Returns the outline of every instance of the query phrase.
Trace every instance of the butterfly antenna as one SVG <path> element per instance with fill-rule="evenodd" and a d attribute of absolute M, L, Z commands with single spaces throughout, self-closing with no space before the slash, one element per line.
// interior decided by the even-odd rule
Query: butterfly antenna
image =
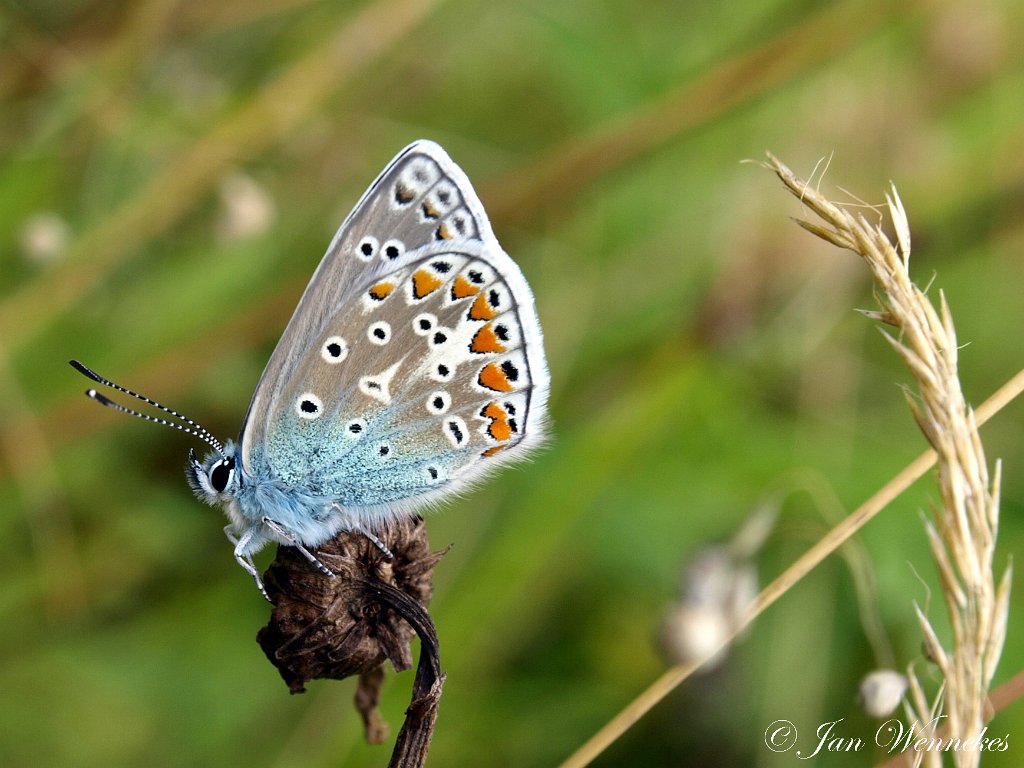
<path fill-rule="evenodd" d="M 136 398 L 165 412 L 189 425 L 185 426 L 165 418 L 152 416 L 117 403 L 94 389 L 87 390 L 86 394 L 100 404 L 126 414 L 154 423 L 161 424 L 200 438 L 223 455 L 223 444 L 205 428 L 185 415 L 146 396 L 119 385 L 100 375 L 77 360 L 70 360 L 70 365 L 91 380 L 120 392 Z"/>

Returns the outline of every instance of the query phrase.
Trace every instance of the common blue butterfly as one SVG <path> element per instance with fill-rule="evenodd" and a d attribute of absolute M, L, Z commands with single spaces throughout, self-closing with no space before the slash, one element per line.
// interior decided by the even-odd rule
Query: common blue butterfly
<path fill-rule="evenodd" d="M 313 565 L 330 574 L 311 550 L 343 530 L 360 530 L 372 539 L 381 525 L 460 492 L 501 464 L 522 458 L 544 438 L 549 377 L 533 295 L 522 273 L 497 242 L 482 205 L 465 174 L 436 143 L 418 140 L 401 151 L 368 189 L 335 234 L 257 384 L 237 441 L 222 443 L 195 422 L 176 411 L 105 379 L 75 360 L 70 364 L 94 381 L 145 401 L 177 420 L 152 416 L 118 404 L 91 388 L 87 394 L 106 406 L 198 436 L 213 448 L 201 462 L 191 450 L 185 474 L 198 499 L 224 509 L 231 523 L 225 529 L 236 559 L 266 596 L 252 556 L 270 541 L 297 547 Z"/>

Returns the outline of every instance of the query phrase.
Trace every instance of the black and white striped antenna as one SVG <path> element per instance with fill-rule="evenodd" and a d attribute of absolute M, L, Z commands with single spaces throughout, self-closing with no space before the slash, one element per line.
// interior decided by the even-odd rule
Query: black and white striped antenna
<path fill-rule="evenodd" d="M 94 389 L 87 390 L 86 394 L 97 402 L 120 412 L 151 422 L 167 426 L 197 437 L 207 443 L 219 453 L 223 454 L 223 444 L 205 428 L 193 420 L 175 410 L 165 406 L 148 397 L 121 386 L 100 375 L 77 360 L 70 360 L 70 365 L 91 380 L 115 390 L 136 398 L 169 414 L 186 423 L 181 424 L 166 418 L 149 415 L 115 402 Z"/>

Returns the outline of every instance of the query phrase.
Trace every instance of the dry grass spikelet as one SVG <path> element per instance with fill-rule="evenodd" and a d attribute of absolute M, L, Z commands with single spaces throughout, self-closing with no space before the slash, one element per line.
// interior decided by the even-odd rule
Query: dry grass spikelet
<path fill-rule="evenodd" d="M 936 453 L 940 499 L 925 527 L 939 575 L 951 625 L 951 648 L 945 648 L 924 612 L 916 606 L 926 651 L 943 676 L 943 688 L 930 705 L 912 669 L 909 677 L 912 714 L 922 725 L 942 713 L 947 738 L 967 740 L 980 734 L 989 715 L 988 693 L 1005 640 L 1011 570 L 1008 566 L 997 584 L 993 561 L 998 528 L 1000 467 L 997 462 L 991 478 L 973 409 L 965 402 L 958 376 L 957 339 L 949 306 L 940 291 L 937 309 L 909 275 L 911 240 L 907 216 L 894 185 L 887 197 L 887 209 L 896 234 L 894 244 L 879 225 L 826 199 L 770 154 L 769 167 L 821 222 L 797 221 L 802 227 L 825 240 L 861 255 L 875 279 L 879 311 L 868 314 L 894 329 L 882 332 L 911 371 L 917 387 L 906 390 L 907 401 L 917 424 Z M 959 768 L 977 765 L 981 757 L 978 749 L 950 750 Z M 924 753 L 924 759 L 940 766 L 941 752 Z"/>
<path fill-rule="evenodd" d="M 825 198 L 770 154 L 767 166 L 821 221 L 799 220 L 798 224 L 818 237 L 861 256 L 874 275 L 879 309 L 862 313 L 894 329 L 882 332 L 910 369 L 918 387 L 906 392 L 913 415 L 931 446 L 826 533 L 759 593 L 745 616 L 719 635 L 701 657 L 672 665 L 606 723 L 562 763 L 562 768 L 582 768 L 590 763 L 695 671 L 715 658 L 722 649 L 934 465 L 940 486 L 940 502 L 924 525 L 932 549 L 950 618 L 952 647 L 946 649 L 924 611 L 915 606 L 924 639 L 924 651 L 944 675 L 942 687 L 930 701 L 913 669 L 908 670 L 905 701 L 917 736 L 945 740 L 926 751 L 898 754 L 893 763 L 915 758 L 940 767 L 943 754 L 949 751 L 960 768 L 978 765 L 981 750 L 965 740 L 978 738 L 992 712 L 1024 696 L 1024 673 L 1020 673 L 989 695 L 989 689 L 1005 642 L 1011 574 L 1008 566 L 997 586 L 993 566 L 999 511 L 999 464 L 990 479 L 978 427 L 1024 392 L 1024 371 L 1018 372 L 974 411 L 964 400 L 957 372 L 957 343 L 951 312 L 941 292 L 938 310 L 908 276 L 911 239 L 908 218 L 894 187 L 886 199 L 895 234 L 895 245 L 880 227 Z M 923 727 L 933 722 L 938 726 L 934 733 Z"/>

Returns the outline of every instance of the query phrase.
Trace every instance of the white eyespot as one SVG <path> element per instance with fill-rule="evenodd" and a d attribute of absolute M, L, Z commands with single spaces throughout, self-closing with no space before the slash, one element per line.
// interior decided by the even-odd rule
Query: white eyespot
<path fill-rule="evenodd" d="M 486 289 L 487 304 L 497 313 L 501 314 L 512 309 L 513 305 L 510 295 L 504 285 L 498 283 Z"/>
<path fill-rule="evenodd" d="M 385 459 L 392 455 L 392 448 L 389 443 L 383 442 L 378 445 L 376 449 L 376 453 L 380 458 Z"/>
<path fill-rule="evenodd" d="M 413 329 L 416 334 L 421 336 L 425 336 L 431 332 L 437 325 L 437 317 L 429 313 L 424 313 L 415 317 L 412 322 Z"/>
<path fill-rule="evenodd" d="M 393 261 L 399 258 L 405 251 L 405 244 L 398 240 L 393 239 L 385 242 L 380 250 L 381 258 L 387 261 Z"/>
<path fill-rule="evenodd" d="M 444 382 L 448 382 L 453 378 L 455 369 L 455 364 L 447 361 L 442 361 L 435 364 L 433 364 L 429 372 L 429 377 L 435 381 Z"/>
<path fill-rule="evenodd" d="M 427 194 L 421 206 L 420 212 L 424 221 L 436 220 L 447 215 L 450 211 L 461 203 L 461 199 L 455 186 L 450 182 L 442 180 Z"/>
<path fill-rule="evenodd" d="M 348 356 L 348 346 L 346 341 L 340 336 L 332 336 L 326 339 L 321 349 L 321 355 L 324 360 L 331 364 L 336 364 L 341 362 Z"/>
<path fill-rule="evenodd" d="M 513 349 L 521 346 L 521 337 L 519 331 L 518 324 L 514 322 L 496 322 L 493 328 L 493 331 L 500 344 L 507 349 Z"/>
<path fill-rule="evenodd" d="M 506 412 L 511 420 L 515 420 L 519 424 L 525 423 L 528 411 L 528 397 L 524 392 L 504 393 L 500 398 L 499 402 Z"/>
<path fill-rule="evenodd" d="M 441 482 L 442 480 L 439 469 L 435 466 L 427 466 L 424 471 L 425 478 L 428 484 L 435 484 Z"/>
<path fill-rule="evenodd" d="M 465 421 L 456 415 L 445 419 L 443 423 L 443 430 L 446 436 L 454 447 L 458 448 L 464 445 L 468 441 L 469 435 Z"/>
<path fill-rule="evenodd" d="M 387 344 L 391 338 L 391 325 L 385 321 L 379 321 L 370 325 L 367 331 L 367 338 L 373 344 L 381 346 Z"/>
<path fill-rule="evenodd" d="M 481 289 L 494 281 L 495 277 L 493 269 L 482 261 L 471 261 L 463 270 L 460 275 L 473 286 Z"/>
<path fill-rule="evenodd" d="M 467 237 L 473 234 L 472 229 L 471 218 L 467 212 L 462 209 L 457 209 L 444 219 L 444 224 L 451 237 Z"/>
<path fill-rule="evenodd" d="M 360 391 L 364 394 L 377 400 L 386 405 L 391 404 L 390 383 L 402 362 L 401 359 L 379 374 L 361 377 L 358 385 Z"/>
<path fill-rule="evenodd" d="M 436 415 L 443 414 L 450 408 L 451 402 L 451 397 L 449 393 L 441 390 L 431 393 L 426 401 L 426 407 L 429 412 Z"/>
<path fill-rule="evenodd" d="M 295 409 L 298 416 L 303 419 L 312 420 L 318 418 L 322 415 L 323 407 L 322 401 L 314 393 L 308 392 L 298 396 L 295 405 Z"/>
<path fill-rule="evenodd" d="M 369 261 L 373 259 L 379 251 L 379 242 L 374 236 L 365 236 L 358 244 L 355 249 L 358 257 L 365 261 Z"/>
<path fill-rule="evenodd" d="M 443 280 L 447 280 L 452 272 L 455 265 L 452 260 L 442 258 L 430 262 L 428 268 Z M 462 261 L 456 262 L 461 266 Z"/>
<path fill-rule="evenodd" d="M 364 419 L 354 419 L 345 424 L 345 433 L 348 438 L 353 439 L 360 439 L 366 431 L 366 423 Z"/>
<path fill-rule="evenodd" d="M 437 347 L 446 344 L 454 335 L 451 329 L 441 326 L 436 326 L 428 336 L 428 340 L 432 346 Z"/>
<path fill-rule="evenodd" d="M 424 158 L 417 158 L 410 162 L 400 175 L 399 182 L 401 186 L 416 196 L 420 196 L 428 190 L 438 181 L 440 173 L 436 166 L 430 161 Z"/>
<path fill-rule="evenodd" d="M 391 400 L 389 389 L 389 380 L 383 380 L 378 376 L 366 376 L 359 379 L 359 390 L 364 394 L 380 401 L 385 404 L 390 404 Z"/>

